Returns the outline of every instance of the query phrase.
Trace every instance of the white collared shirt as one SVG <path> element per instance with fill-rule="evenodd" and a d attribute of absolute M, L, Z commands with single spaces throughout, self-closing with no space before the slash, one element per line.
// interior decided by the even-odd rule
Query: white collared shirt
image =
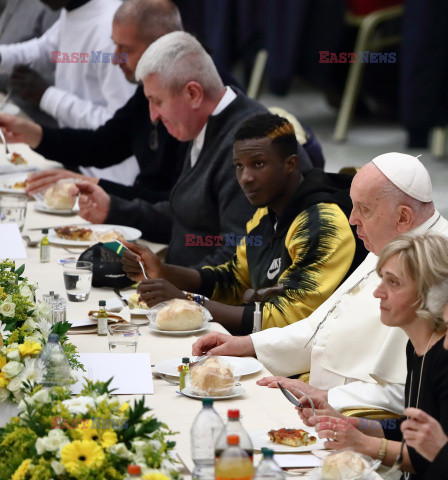
<path fill-rule="evenodd" d="M 194 140 L 192 146 L 190 154 L 191 166 L 192 167 L 196 164 L 197 160 L 202 149 L 204 143 L 206 127 L 208 122 L 203 126 L 200 132 Z M 229 106 L 237 96 L 235 92 L 228 86 L 226 86 L 226 91 L 220 101 L 211 115 L 217 115 L 227 108 L 228 104 Z"/>

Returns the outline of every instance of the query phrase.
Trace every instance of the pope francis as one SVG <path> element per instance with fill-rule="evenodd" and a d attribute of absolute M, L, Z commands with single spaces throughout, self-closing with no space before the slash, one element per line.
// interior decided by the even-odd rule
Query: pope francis
<path fill-rule="evenodd" d="M 339 410 L 354 407 L 382 408 L 401 414 L 404 408 L 404 386 L 406 375 L 405 345 L 408 339 L 402 330 L 385 326 L 380 321 L 379 300 L 373 297 L 373 291 L 380 282 L 375 270 L 377 256 L 383 247 L 397 236 L 406 233 L 418 235 L 428 231 L 448 236 L 448 222 L 435 210 L 432 198 L 432 185 L 428 172 L 416 157 L 399 153 L 388 153 L 378 156 L 360 170 L 353 179 L 350 195 L 354 204 L 349 222 L 357 227 L 357 233 L 371 253 L 347 280 L 318 308 L 307 318 L 283 328 L 273 328 L 245 337 L 234 337 L 214 332 L 202 337 L 193 346 L 193 355 L 203 354 L 255 356 L 276 376 L 263 378 L 258 384 L 274 387 L 279 379 L 286 388 L 296 387 L 307 393 L 327 398 L 332 407 Z M 310 370 L 309 384 L 282 377 L 296 375 Z"/>

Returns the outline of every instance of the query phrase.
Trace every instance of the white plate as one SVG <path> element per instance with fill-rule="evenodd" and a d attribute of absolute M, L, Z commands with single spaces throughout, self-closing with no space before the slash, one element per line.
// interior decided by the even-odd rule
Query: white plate
<path fill-rule="evenodd" d="M 149 326 L 151 330 L 160 334 L 171 336 L 184 336 L 193 334 L 208 330 L 209 326 L 209 322 L 205 321 L 202 327 L 197 329 L 184 331 L 176 331 L 160 330 L 152 321 Z"/>
<path fill-rule="evenodd" d="M 40 212 L 58 215 L 72 215 L 76 214 L 71 210 L 73 209 L 57 209 L 50 207 L 49 207 L 43 202 L 36 201 L 34 205 L 35 210 Z"/>
<path fill-rule="evenodd" d="M 13 187 L 16 182 L 24 182 L 29 174 L 23 173 L 16 173 L 14 174 L 6 174 L 0 176 L 0 193 L 25 193 L 25 188 L 15 188 Z"/>
<path fill-rule="evenodd" d="M 90 229 L 94 232 L 102 233 L 109 230 L 114 230 L 122 234 L 127 241 L 132 241 L 137 239 L 141 237 L 141 231 L 137 229 L 130 227 L 117 225 L 103 224 L 87 224 L 80 227 Z M 85 246 L 89 246 L 97 242 L 97 240 L 81 241 L 62 239 L 57 236 L 55 231 L 52 227 L 49 231 L 48 238 L 50 242 L 56 245 L 68 245 Z"/>
<path fill-rule="evenodd" d="M 150 308 L 149 307 L 145 308 L 139 308 L 133 307 L 135 308 L 129 309 L 131 314 L 134 315 L 146 315 L 150 312 Z M 127 292 L 121 292 L 123 297 L 127 299 L 129 302 L 129 297 L 133 294 L 137 292 L 135 291 L 129 291 Z"/>
<path fill-rule="evenodd" d="M 276 452 L 304 452 L 321 449 L 324 449 L 324 439 L 319 439 L 314 429 L 309 427 L 305 427 L 304 429 L 312 435 L 316 437 L 317 439 L 316 443 L 311 444 L 311 445 L 296 447 L 285 445 L 278 444 L 270 441 L 269 437 L 266 431 L 262 431 L 249 433 L 249 435 L 252 441 L 254 449 L 259 451 L 263 448 L 268 448 Z"/>
<path fill-rule="evenodd" d="M 260 371 L 263 367 L 259 361 L 251 357 L 237 357 L 227 356 L 222 358 L 230 363 L 235 369 L 235 374 L 240 376 L 249 375 Z M 156 372 L 169 376 L 180 377 L 177 368 L 182 362 L 182 358 L 178 357 L 157 363 L 154 368 Z"/>
<path fill-rule="evenodd" d="M 233 393 L 228 395 L 222 396 L 209 396 L 205 397 L 203 396 L 197 395 L 191 392 L 189 388 L 184 388 L 181 393 L 181 394 L 186 396 L 192 398 L 196 399 L 211 398 L 215 400 L 222 400 L 234 398 L 242 395 L 246 393 L 244 388 L 240 386 L 235 386 L 234 389 Z"/>

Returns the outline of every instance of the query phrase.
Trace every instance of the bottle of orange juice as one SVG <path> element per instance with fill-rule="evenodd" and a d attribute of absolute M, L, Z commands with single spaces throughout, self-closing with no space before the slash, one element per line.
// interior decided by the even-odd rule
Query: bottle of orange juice
<path fill-rule="evenodd" d="M 232 434 L 227 437 L 228 446 L 217 459 L 215 465 L 215 480 L 251 480 L 254 474 L 254 468 L 252 462 L 246 452 L 239 447 L 239 435 Z"/>

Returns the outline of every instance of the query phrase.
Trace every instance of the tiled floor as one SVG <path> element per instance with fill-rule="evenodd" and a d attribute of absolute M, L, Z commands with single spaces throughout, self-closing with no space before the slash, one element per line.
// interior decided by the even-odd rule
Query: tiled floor
<path fill-rule="evenodd" d="M 322 94 L 298 83 L 292 89 L 291 93 L 284 97 L 279 97 L 263 92 L 259 100 L 267 106 L 278 106 L 284 108 L 295 115 L 303 122 L 310 126 L 321 142 L 326 160 L 326 171 L 337 172 L 341 167 L 351 165 L 362 166 L 379 154 L 395 151 L 417 155 L 421 155 L 420 159 L 429 171 L 433 184 L 435 206 L 444 216 L 448 218 L 448 194 L 446 190 L 448 186 L 448 158 L 440 159 L 434 159 L 426 150 L 405 149 L 405 143 L 406 137 L 403 129 L 397 124 L 383 121 L 363 120 L 356 119 L 350 129 L 346 143 L 337 143 L 331 140 L 336 119 L 336 110 L 328 106 Z"/>

